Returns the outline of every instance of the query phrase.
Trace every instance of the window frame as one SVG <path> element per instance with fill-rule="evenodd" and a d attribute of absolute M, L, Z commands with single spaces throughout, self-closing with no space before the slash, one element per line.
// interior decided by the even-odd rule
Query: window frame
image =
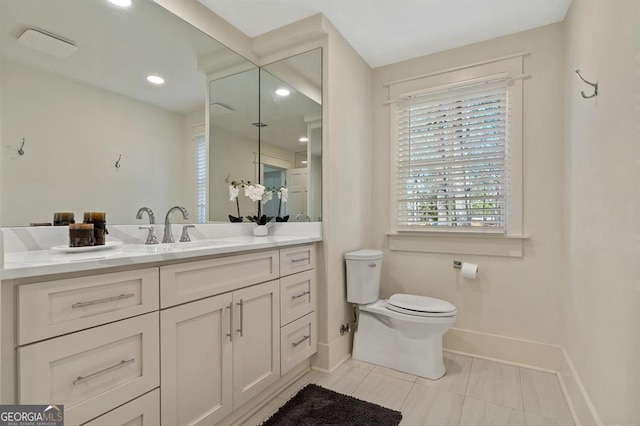
<path fill-rule="evenodd" d="M 474 66 L 462 67 L 452 71 L 429 75 L 421 78 L 403 80 L 389 85 L 390 113 L 390 137 L 389 152 L 390 164 L 389 243 L 391 250 L 398 250 L 479 254 L 492 254 L 521 257 L 522 253 L 522 238 L 529 238 L 523 234 L 522 136 L 523 122 L 523 79 L 514 79 L 509 90 L 510 102 L 510 134 L 507 169 L 509 173 L 508 202 L 508 225 L 505 234 L 482 228 L 442 229 L 432 229 L 428 227 L 413 229 L 398 229 L 398 196 L 397 192 L 398 140 L 397 135 L 398 109 L 394 100 L 406 95 L 427 92 L 502 75 L 512 78 L 521 76 L 523 72 L 523 57 L 516 57 Z"/>

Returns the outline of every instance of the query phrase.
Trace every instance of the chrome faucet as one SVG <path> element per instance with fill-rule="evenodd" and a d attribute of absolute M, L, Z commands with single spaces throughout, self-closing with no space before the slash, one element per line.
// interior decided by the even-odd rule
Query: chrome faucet
<path fill-rule="evenodd" d="M 150 208 L 146 207 L 142 207 L 142 209 L 141 207 L 137 213 L 136 218 L 137 219 L 142 219 L 143 213 L 145 212 L 148 214 L 149 218 L 149 223 L 151 224 L 155 224 L 155 217 L 153 212 Z"/>
<path fill-rule="evenodd" d="M 305 213 L 304 212 L 300 212 L 300 213 L 296 215 L 295 220 L 297 222 L 301 221 L 305 221 L 309 222 L 311 221 L 309 216 Z"/>
<path fill-rule="evenodd" d="M 189 213 L 184 207 L 178 206 L 173 206 L 167 213 L 165 219 L 164 235 L 163 236 L 162 243 L 171 243 L 175 242 L 172 231 L 170 219 L 170 215 L 176 210 L 179 210 L 182 214 L 184 219 L 190 219 Z"/>
<path fill-rule="evenodd" d="M 145 212 L 148 214 L 150 226 L 140 226 L 139 229 L 146 229 L 149 231 L 145 244 L 149 245 L 154 244 L 158 244 L 158 241 L 155 235 L 155 230 L 153 224 L 155 224 L 155 217 L 153 212 L 150 208 L 146 207 L 141 207 L 137 213 L 136 219 L 142 219 L 143 213 Z"/>

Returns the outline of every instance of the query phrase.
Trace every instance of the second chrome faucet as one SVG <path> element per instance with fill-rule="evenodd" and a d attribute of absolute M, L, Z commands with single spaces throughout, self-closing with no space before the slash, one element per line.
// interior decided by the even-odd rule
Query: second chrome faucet
<path fill-rule="evenodd" d="M 171 226 L 170 215 L 176 210 L 181 212 L 184 220 L 191 219 L 188 212 L 183 206 L 174 206 L 166 213 L 164 231 L 162 243 L 173 243 L 174 239 Z M 158 244 L 158 241 L 155 235 L 154 227 L 155 221 L 155 217 L 153 211 L 147 207 L 141 207 L 136 216 L 137 219 L 141 219 L 144 212 L 148 213 L 150 225 L 148 226 L 140 226 L 139 229 L 147 229 L 149 233 L 147 238 L 145 244 Z M 189 227 L 194 227 L 194 225 L 187 225 L 183 227 L 183 233 L 180 241 L 190 241 L 188 230 Z"/>
<path fill-rule="evenodd" d="M 167 213 L 165 219 L 165 223 L 164 232 L 163 236 L 162 243 L 173 243 L 174 241 L 170 219 L 171 214 L 176 210 L 181 212 L 184 220 L 190 219 L 189 213 L 184 207 L 180 206 L 173 206 Z"/>

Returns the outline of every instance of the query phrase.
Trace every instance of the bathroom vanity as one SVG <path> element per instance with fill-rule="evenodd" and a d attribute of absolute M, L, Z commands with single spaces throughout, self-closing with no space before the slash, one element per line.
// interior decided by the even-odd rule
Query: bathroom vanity
<path fill-rule="evenodd" d="M 2 404 L 64 404 L 66 425 L 156 425 L 225 424 L 241 421 L 311 367 L 309 359 L 316 351 L 316 237 L 274 237 L 258 238 L 244 236 L 181 245 L 123 245 L 119 253 L 100 260 L 69 261 L 66 265 L 44 260 L 52 253 L 39 252 L 9 253 L 2 283 Z"/>

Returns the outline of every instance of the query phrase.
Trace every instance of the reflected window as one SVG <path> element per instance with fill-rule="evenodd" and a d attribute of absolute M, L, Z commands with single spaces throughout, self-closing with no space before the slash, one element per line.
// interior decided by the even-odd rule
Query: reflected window
<path fill-rule="evenodd" d="M 201 131 L 194 134 L 195 152 L 195 185 L 197 217 L 198 223 L 206 223 L 207 187 L 207 142 L 205 137 L 205 133 Z"/>

